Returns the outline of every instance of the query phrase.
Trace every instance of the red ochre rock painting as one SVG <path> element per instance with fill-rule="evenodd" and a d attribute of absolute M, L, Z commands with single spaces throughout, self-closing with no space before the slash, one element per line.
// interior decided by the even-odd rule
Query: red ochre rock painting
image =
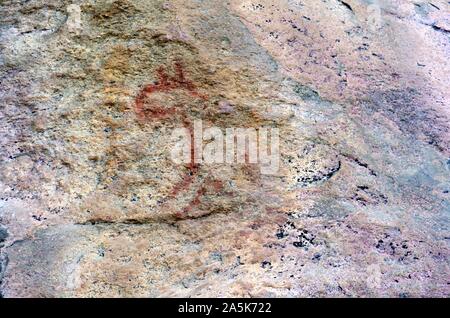
<path fill-rule="evenodd" d="M 175 74 L 172 76 L 168 75 L 164 66 L 160 66 L 157 70 L 157 74 L 158 80 L 153 84 L 147 84 L 140 90 L 135 99 L 135 112 L 139 121 L 143 123 L 150 122 L 161 122 L 176 117 L 180 118 L 183 125 L 190 131 L 193 139 L 193 126 L 192 122 L 188 117 L 186 106 L 180 104 L 169 107 L 165 107 L 153 102 L 149 102 L 148 99 L 152 94 L 159 92 L 169 93 L 175 90 L 184 90 L 187 94 L 201 102 L 207 101 L 209 96 L 199 93 L 196 86 L 193 82 L 186 78 L 181 61 L 176 61 L 173 66 Z M 208 174 L 205 179 L 195 191 L 194 197 L 187 206 L 182 208 L 177 212 L 173 216 L 178 219 L 184 219 L 190 217 L 190 213 L 193 209 L 201 204 L 201 199 L 206 194 L 207 189 L 211 189 L 218 194 L 224 188 L 223 181 L 214 179 Z M 200 165 L 194 162 L 194 143 L 192 138 L 191 147 L 191 155 L 192 161 L 185 167 L 189 170 L 183 177 L 181 181 L 177 182 L 172 188 L 165 203 L 169 200 L 175 200 L 181 193 L 189 191 L 198 177 Z M 160 208 L 165 208 L 165 204 Z"/>
<path fill-rule="evenodd" d="M 159 92 L 169 92 L 178 89 L 183 89 L 190 95 L 195 98 L 199 98 L 201 100 L 208 100 L 207 96 L 199 93 L 195 85 L 190 80 L 186 79 L 181 62 L 178 61 L 174 63 L 175 76 L 169 76 L 166 72 L 164 66 L 160 66 L 157 71 L 158 81 L 154 84 L 145 85 L 138 94 L 135 100 L 135 112 L 140 120 L 153 119 L 166 119 L 176 114 L 185 112 L 185 109 L 181 108 L 173 107 L 166 108 L 158 105 L 153 104 L 146 107 L 145 99 L 152 94 Z"/>

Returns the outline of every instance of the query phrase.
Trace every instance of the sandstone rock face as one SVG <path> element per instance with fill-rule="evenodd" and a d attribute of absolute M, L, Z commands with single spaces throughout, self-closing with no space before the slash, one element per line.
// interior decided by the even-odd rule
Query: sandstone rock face
<path fill-rule="evenodd" d="M 13 0 L 0 2 L 0 289 L 2 297 L 405 297 L 450 297 L 449 231 L 450 203 L 450 6 L 448 1 L 394 0 L 244 0 L 177 0 L 25 1 Z M 178 164 L 171 160 L 171 133 L 182 126 L 191 132 L 197 119 L 206 127 L 277 128 L 279 132 L 279 170 L 274 174 L 263 174 L 258 164 Z"/>

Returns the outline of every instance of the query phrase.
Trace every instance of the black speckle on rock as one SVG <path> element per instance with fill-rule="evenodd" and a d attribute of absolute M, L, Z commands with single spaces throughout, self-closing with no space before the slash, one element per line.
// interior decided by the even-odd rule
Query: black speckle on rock
<path fill-rule="evenodd" d="M 338 2 L 348 9 L 351 13 L 355 13 L 354 12 L 351 6 L 347 2 L 340 0 L 338 0 Z"/>
<path fill-rule="evenodd" d="M 267 261 L 263 261 L 261 264 L 261 267 L 264 268 L 272 268 L 271 262 Z"/>
<path fill-rule="evenodd" d="M 379 241 L 378 239 L 378 242 L 376 246 L 377 249 L 381 248 L 381 247 L 384 242 L 384 241 L 380 239 Z"/>
<path fill-rule="evenodd" d="M 289 235 L 281 228 L 277 231 L 276 236 L 279 240 L 280 239 L 287 237 Z"/>
<path fill-rule="evenodd" d="M 308 230 L 304 229 L 299 229 L 299 234 L 297 238 L 299 240 L 295 242 L 293 242 L 294 247 L 300 248 L 304 247 L 305 249 L 309 249 L 307 248 L 312 245 L 317 245 L 316 241 L 315 243 L 316 236 L 309 232 Z"/>
<path fill-rule="evenodd" d="M 293 242 L 293 245 L 298 248 L 300 248 L 306 246 L 302 243 L 304 242 L 299 241 L 301 242 Z"/>
<path fill-rule="evenodd" d="M 104 257 L 105 255 L 105 250 L 103 246 L 100 246 L 97 251 L 97 253 L 100 257 Z"/>
<path fill-rule="evenodd" d="M 4 242 L 8 236 L 8 233 L 6 229 L 0 226 L 0 243 Z"/>

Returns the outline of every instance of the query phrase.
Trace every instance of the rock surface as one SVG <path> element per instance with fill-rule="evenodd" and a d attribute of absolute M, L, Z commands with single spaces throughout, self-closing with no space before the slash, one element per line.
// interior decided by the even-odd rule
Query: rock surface
<path fill-rule="evenodd" d="M 179 1 L 139 0 L 26 1 L 13 0 L 0 2 L 0 289 L 2 297 L 241 297 L 450 297 L 449 239 L 450 191 L 450 4 L 443 0 L 339 0 Z M 204 126 L 229 127 L 274 127 L 280 130 L 280 169 L 276 175 L 264 175 L 255 164 L 177 165 L 170 159 L 170 136 L 173 128 L 191 126 L 195 119 L 202 119 Z"/>

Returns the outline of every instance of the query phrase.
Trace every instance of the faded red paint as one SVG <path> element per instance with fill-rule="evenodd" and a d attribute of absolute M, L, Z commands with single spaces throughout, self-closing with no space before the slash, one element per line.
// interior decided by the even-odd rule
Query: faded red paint
<path fill-rule="evenodd" d="M 189 216 L 189 214 L 193 209 L 201 204 L 203 196 L 207 193 L 207 189 L 212 189 L 216 194 L 222 191 L 224 187 L 223 182 L 220 180 L 213 179 L 208 176 L 207 178 L 198 189 L 194 197 L 187 206 L 182 209 L 181 211 L 176 213 L 175 216 L 179 219 L 183 219 Z"/>
<path fill-rule="evenodd" d="M 157 71 L 158 81 L 154 84 L 148 84 L 143 87 L 135 98 L 135 112 L 140 120 L 151 119 L 157 119 L 157 120 L 169 118 L 178 113 L 183 114 L 184 110 L 182 106 L 165 107 L 151 103 L 146 103 L 146 99 L 152 94 L 159 92 L 168 92 L 177 89 L 183 89 L 190 95 L 195 98 L 198 98 L 202 100 L 207 100 L 207 96 L 199 93 L 195 85 L 185 77 L 184 71 L 181 63 L 178 61 L 174 63 L 175 76 L 169 76 L 166 72 L 164 67 L 160 66 Z"/>
<path fill-rule="evenodd" d="M 198 92 L 196 85 L 186 77 L 181 62 L 178 61 L 174 63 L 174 76 L 169 76 L 163 66 L 158 68 L 157 73 L 158 81 L 154 84 L 147 84 L 140 90 L 135 99 L 135 112 L 138 118 L 142 122 L 150 121 L 153 122 L 160 122 L 177 116 L 182 122 L 185 128 L 189 129 L 191 136 L 191 161 L 186 167 L 188 171 L 181 181 L 177 182 L 170 191 L 169 198 L 175 199 L 180 193 L 189 189 L 197 177 L 200 165 L 194 163 L 194 154 L 195 150 L 194 145 L 193 125 L 191 121 L 187 116 L 185 105 L 178 105 L 170 107 L 164 107 L 148 100 L 151 95 L 158 92 L 168 92 L 181 89 L 186 91 L 192 97 L 204 101 L 208 100 L 207 96 Z M 207 182 L 202 182 L 193 199 L 188 206 L 175 213 L 176 218 L 185 218 L 190 211 L 201 203 L 201 198 L 207 192 L 205 187 L 210 180 L 210 177 Z M 216 180 L 212 183 L 214 190 L 219 191 L 224 187 L 220 180 Z"/>

